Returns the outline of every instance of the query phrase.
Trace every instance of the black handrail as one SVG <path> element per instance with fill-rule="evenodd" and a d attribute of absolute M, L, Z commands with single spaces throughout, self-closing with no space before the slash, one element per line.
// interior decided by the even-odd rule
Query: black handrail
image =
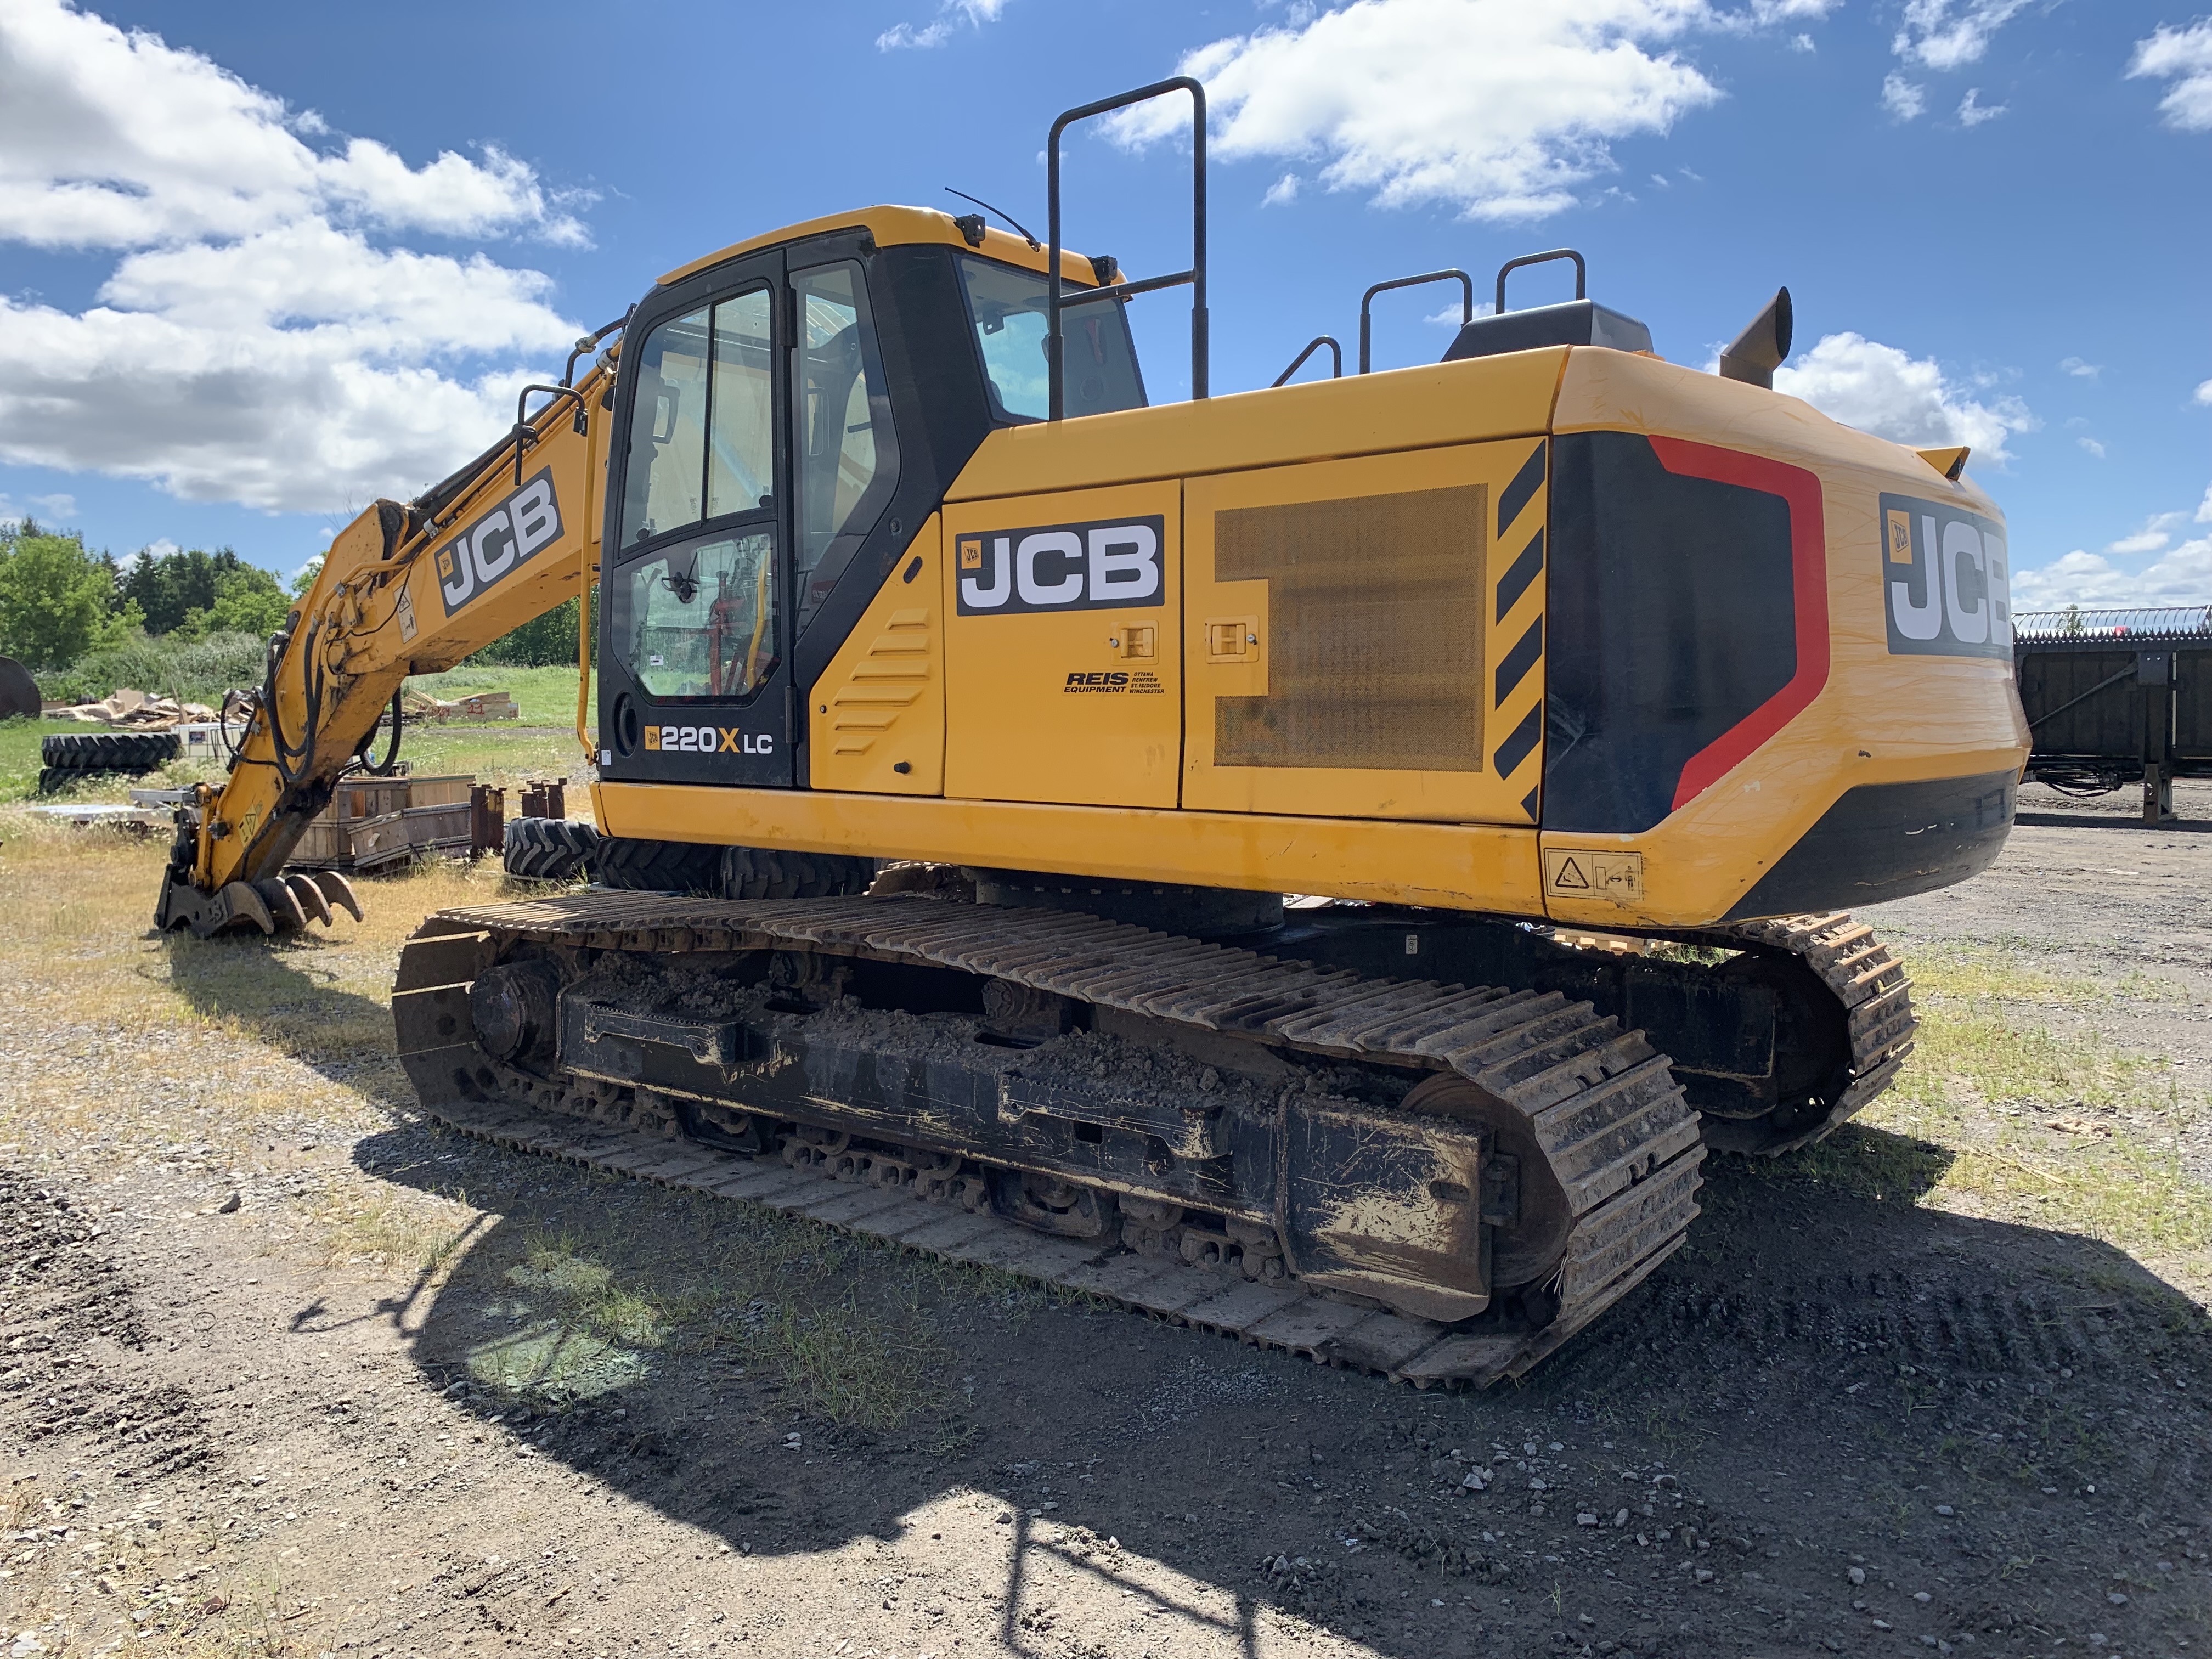
<path fill-rule="evenodd" d="M 1574 249 L 1562 248 L 1510 259 L 1500 268 L 1497 280 L 1495 311 L 1501 315 L 1506 311 L 1504 301 L 1507 275 L 1515 269 L 1562 259 L 1571 259 L 1576 268 L 1576 301 L 1586 299 L 1586 264 L 1583 255 Z"/>
<path fill-rule="evenodd" d="M 1192 318 L 1192 396 L 1194 400 L 1208 398 L 1208 315 L 1206 300 L 1206 97 L 1202 84 L 1188 76 L 1177 76 L 1122 94 L 1066 111 L 1052 124 L 1048 142 L 1048 326 L 1045 343 L 1048 377 L 1048 418 L 1055 422 L 1065 417 L 1061 319 L 1061 228 L 1059 146 L 1063 130 L 1074 122 L 1149 100 L 1177 90 L 1188 91 L 1194 100 L 1194 205 L 1193 264 L 1190 270 L 1124 287 L 1122 295 L 1188 283 L 1194 287 Z M 1098 298 L 1097 292 L 1085 290 L 1076 303 Z"/>
<path fill-rule="evenodd" d="M 586 419 L 586 406 L 580 393 L 570 386 L 531 384 L 521 388 L 518 394 L 517 420 L 509 437 L 515 446 L 514 465 L 514 482 L 518 489 L 521 485 L 525 453 L 537 434 L 524 414 L 528 395 L 533 392 L 551 394 L 554 401 L 538 412 L 541 417 L 556 405 L 560 398 L 566 398 L 576 403 L 575 429 L 581 434 Z"/>
<path fill-rule="evenodd" d="M 1376 295 L 1382 291 L 1456 279 L 1463 287 L 1463 325 L 1474 319 L 1474 284 L 1471 277 L 1466 271 L 1453 268 L 1379 283 L 1370 287 L 1363 296 L 1360 317 L 1359 374 L 1365 374 L 1370 370 L 1371 327 L 1371 302 Z"/>
<path fill-rule="evenodd" d="M 1332 378 L 1342 378 L 1342 352 L 1340 343 L 1332 337 L 1322 335 L 1311 341 L 1271 384 L 1270 389 L 1279 387 L 1285 384 L 1291 378 L 1319 348 L 1325 345 L 1330 349 L 1333 362 Z"/>

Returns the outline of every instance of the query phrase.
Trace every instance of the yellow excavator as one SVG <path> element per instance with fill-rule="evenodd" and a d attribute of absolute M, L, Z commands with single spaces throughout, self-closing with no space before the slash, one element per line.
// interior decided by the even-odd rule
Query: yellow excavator
<path fill-rule="evenodd" d="M 1831 1132 L 1893 1080 L 1916 1030 L 1905 971 L 1847 908 L 1956 883 L 1988 865 L 2008 831 L 2028 739 L 2013 684 L 2004 526 L 1954 450 L 1913 450 L 1844 427 L 1771 387 L 1791 330 L 1784 289 L 1707 374 L 1659 357 L 1644 324 L 1587 298 L 1582 257 L 1565 249 L 1507 264 L 1486 315 L 1461 270 L 1378 282 L 1362 301 L 1418 282 L 1459 284 L 1464 322 L 1435 366 L 1339 373 L 1227 397 L 1209 396 L 1203 88 L 1181 79 L 1066 112 L 1049 136 L 1048 240 L 931 210 L 878 206 L 751 238 L 672 271 L 524 399 L 510 435 L 414 502 L 380 501 L 335 539 L 319 580 L 277 636 L 229 778 L 184 805 L 157 921 L 199 933 L 295 931 L 358 902 L 341 878 L 284 872 L 295 841 L 343 775 L 395 764 L 404 677 L 441 669 L 576 592 L 586 597 L 577 729 L 596 771 L 591 886 L 432 915 L 402 953 L 393 1004 L 399 1051 L 428 1109 L 454 1127 L 515 1146 L 773 1206 L 959 1260 L 989 1262 L 1200 1327 L 1419 1383 L 1480 1383 L 1528 1370 L 1650 1273 L 1685 1237 L 1707 1149 L 1774 1155 Z M 1141 281 L 1061 245 L 1060 140 L 1069 125 L 1156 97 L 1189 95 L 1195 108 L 1193 264 Z M 1139 295 L 1192 287 L 1191 399 L 1151 404 L 1125 313 Z M 1574 264 L 1575 301 L 1509 310 L 1507 275 L 1553 259 Z"/>

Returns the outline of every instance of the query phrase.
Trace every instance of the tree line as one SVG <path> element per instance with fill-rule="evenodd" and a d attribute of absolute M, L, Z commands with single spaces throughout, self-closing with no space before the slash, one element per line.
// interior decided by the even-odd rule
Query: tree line
<path fill-rule="evenodd" d="M 35 672 L 63 670 L 94 653 L 148 640 L 189 646 L 220 635 L 264 639 L 283 628 L 290 610 L 320 572 L 319 556 L 303 570 L 289 591 L 272 573 L 243 560 L 231 549 L 176 550 L 124 560 L 88 549 L 80 532 L 49 531 L 28 519 L 0 522 L 0 655 L 15 658 Z M 477 653 L 472 661 L 525 667 L 574 663 L 577 657 L 578 604 L 574 599 Z"/>

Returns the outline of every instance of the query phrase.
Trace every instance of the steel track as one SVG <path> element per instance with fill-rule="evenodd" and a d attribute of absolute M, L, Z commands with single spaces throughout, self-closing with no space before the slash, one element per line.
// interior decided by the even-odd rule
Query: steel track
<path fill-rule="evenodd" d="M 393 1003 L 400 1054 L 429 1111 L 463 1133 L 575 1163 L 770 1205 L 953 1260 L 988 1264 L 1242 1339 L 1416 1383 L 1486 1383 L 1527 1371 L 1633 1287 L 1679 1246 L 1693 1217 L 1703 1145 L 1666 1060 L 1643 1036 L 1559 994 L 1364 978 L 1074 914 L 969 905 L 914 897 L 732 902 L 620 893 L 586 893 L 514 904 L 458 908 L 432 915 L 403 951 Z M 472 1039 L 466 988 L 477 974 L 522 941 L 664 959 L 690 952 L 793 950 L 945 967 L 1286 1050 L 1461 1074 L 1522 1113 L 1565 1193 L 1573 1222 L 1553 1284 L 1559 1310 L 1540 1329 L 1444 1325 L 1335 1298 L 1287 1281 L 1252 1282 L 1110 1245 L 1048 1237 L 989 1214 L 949 1213 L 903 1189 L 855 1188 L 822 1173 L 532 1111 Z"/>
<path fill-rule="evenodd" d="M 1730 1120 L 1708 1119 L 1705 1133 L 1708 1143 L 1726 1150 L 1777 1156 L 1820 1139 L 1853 1116 L 1890 1085 L 1912 1050 L 1918 1022 L 1911 1008 L 1909 978 L 1904 968 L 1868 927 L 1845 913 L 1826 913 L 1747 923 L 1666 936 L 1728 948 L 1756 947 L 1788 952 L 1810 967 L 1844 1009 L 1850 1048 L 1850 1081 L 1830 1103 L 1825 1115 L 1793 1133 L 1769 1135 L 1753 1144 L 1735 1145 Z"/>

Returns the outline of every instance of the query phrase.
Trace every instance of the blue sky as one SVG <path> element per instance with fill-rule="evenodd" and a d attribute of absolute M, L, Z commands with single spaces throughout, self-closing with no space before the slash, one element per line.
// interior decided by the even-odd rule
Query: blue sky
<path fill-rule="evenodd" d="M 2212 602 L 2212 21 L 2156 0 L 1370 0 L 1348 6 L 895 0 L 849 3 L 307 7 L 253 0 L 66 9 L 53 0 L 0 1 L 0 512 L 80 526 L 96 547 L 222 544 L 288 572 L 376 493 L 410 495 L 495 436 L 519 380 L 557 372 L 568 336 L 619 313 L 662 270 L 743 235 L 874 200 L 952 206 L 951 184 L 1042 227 L 1042 136 L 1059 109 L 1188 68 L 1213 88 L 1214 389 L 1263 386 L 1315 332 L 1353 340 L 1360 290 L 1379 278 L 1452 264 L 1489 276 L 1511 254 L 1565 244 L 1589 256 L 1594 295 L 1650 323 L 1662 355 L 1702 366 L 1782 282 L 1796 298 L 1798 351 L 1781 383 L 1843 419 L 1911 441 L 1966 441 L 2010 521 L 2022 601 Z M 1069 240 L 1142 273 L 1183 263 L 1188 163 L 1176 132 L 1137 123 L 1077 136 L 1067 164 Z M 1449 339 L 1441 289 L 1385 299 L 1376 332 L 1381 367 L 1434 359 Z M 1188 367 L 1181 301 L 1161 295 L 1135 307 L 1155 397 L 1181 395 Z M 1551 298 L 1559 276 L 1534 273 L 1516 300 Z"/>

